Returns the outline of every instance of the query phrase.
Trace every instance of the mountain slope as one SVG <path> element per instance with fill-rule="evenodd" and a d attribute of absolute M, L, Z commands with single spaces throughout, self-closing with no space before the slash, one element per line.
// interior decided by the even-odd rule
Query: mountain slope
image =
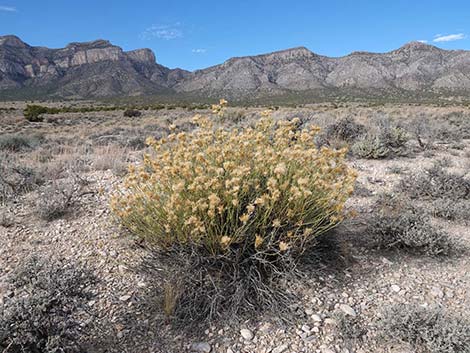
<path fill-rule="evenodd" d="M 89 97 L 106 97 L 120 95 L 131 95 L 152 94 L 169 88 L 168 76 L 172 70 L 156 63 L 154 53 L 148 49 L 142 49 L 126 52 L 107 41 L 101 40 L 84 43 L 72 43 L 61 49 L 51 49 L 40 47 L 31 47 L 14 36 L 0 37 L 0 89 L 10 89 L 33 88 L 39 91 L 46 90 L 48 95 L 80 98 Z"/>
<path fill-rule="evenodd" d="M 127 52 L 105 40 L 83 43 L 72 43 L 61 49 L 53 49 L 30 46 L 14 36 L 2 36 L 0 40 L 0 98 L 3 92 L 35 92 L 40 95 L 52 97 L 92 98 L 106 97 L 169 94 L 182 96 L 225 97 L 239 99 L 307 92 L 322 93 L 332 91 L 337 93 L 366 92 L 370 94 L 417 94 L 439 92 L 462 94 L 470 93 L 470 51 L 447 51 L 427 44 L 412 42 L 396 50 L 386 53 L 355 52 L 343 57 L 334 58 L 318 55 L 303 47 L 289 49 L 262 55 L 232 58 L 222 64 L 192 72 L 179 69 L 170 69 L 157 63 L 153 52 L 149 49 L 140 49 Z"/>

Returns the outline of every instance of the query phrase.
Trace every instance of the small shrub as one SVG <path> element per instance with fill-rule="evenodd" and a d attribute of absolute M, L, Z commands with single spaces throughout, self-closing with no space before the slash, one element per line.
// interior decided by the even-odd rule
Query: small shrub
<path fill-rule="evenodd" d="M 379 201 L 375 217 L 370 221 L 369 228 L 370 235 L 372 236 L 372 244 L 376 247 L 382 249 L 394 249 L 405 250 L 412 253 L 422 254 L 432 256 L 445 255 L 449 255 L 454 247 L 453 243 L 449 237 L 445 232 L 435 229 L 432 225 L 429 218 L 424 211 L 413 207 L 405 200 L 400 200 L 386 197 Z"/>
<path fill-rule="evenodd" d="M 81 195 L 82 189 L 86 182 L 87 181 L 75 178 L 63 181 L 54 181 L 52 185 L 48 186 L 42 190 L 36 204 L 36 212 L 40 218 L 46 221 L 52 221 L 62 217 L 70 213 L 76 203 Z"/>
<path fill-rule="evenodd" d="M 83 332 L 84 322 L 76 315 L 80 310 L 82 315 L 86 312 L 82 311 L 85 305 L 91 298 L 89 288 L 95 281 L 94 276 L 87 270 L 68 261 L 55 261 L 32 257 L 19 267 L 9 278 L 9 283 L 13 291 L 13 295 L 4 299 L 4 303 L 0 312 L 0 349 L 4 352 L 20 353 L 25 352 L 85 352 L 78 341 L 84 336 Z"/>
<path fill-rule="evenodd" d="M 143 114 L 139 111 L 134 109 L 126 109 L 123 114 L 125 118 L 126 117 L 139 117 Z"/>
<path fill-rule="evenodd" d="M 336 333 L 346 340 L 356 340 L 360 339 L 367 334 L 367 329 L 366 329 L 358 316 L 352 317 L 340 311 L 335 311 L 332 317 L 335 323 L 335 329 Z"/>
<path fill-rule="evenodd" d="M 17 134 L 5 134 L 0 137 L 0 150 L 11 152 L 17 152 L 28 149 L 32 148 L 38 145 L 40 142 L 41 137 L 36 135 L 32 136 L 28 136 Z"/>
<path fill-rule="evenodd" d="M 0 226 L 5 227 L 3 228 L 8 228 L 14 225 L 15 223 L 14 218 L 12 213 L 8 211 L 4 208 L 5 209 L 0 209 Z"/>
<path fill-rule="evenodd" d="M 43 106 L 37 105 L 27 105 L 26 109 L 24 109 L 23 113 L 25 118 L 29 121 L 32 122 L 39 122 L 43 121 L 43 119 L 42 115 L 48 113 L 48 108 Z"/>
<path fill-rule="evenodd" d="M 436 138 L 436 134 L 435 129 L 430 122 L 430 118 L 427 118 L 422 115 L 415 119 L 410 122 L 407 127 L 408 131 L 410 131 L 411 135 L 415 138 L 418 145 L 421 150 L 428 150 L 433 148 Z"/>
<path fill-rule="evenodd" d="M 18 160 L 8 155 L 0 154 L 0 203 L 16 197 L 24 193 L 32 190 L 43 183 L 43 180 L 39 174 L 34 170 L 21 164 Z"/>
<path fill-rule="evenodd" d="M 445 168 L 438 164 L 434 164 L 434 165 L 420 173 L 413 175 L 402 180 L 399 185 L 399 189 L 405 191 L 413 198 L 419 198 L 438 199 L 445 198 L 453 200 L 466 200 L 470 199 L 470 180 L 466 179 L 464 176 L 450 173 L 445 170 Z"/>
<path fill-rule="evenodd" d="M 313 138 L 319 129 L 297 130 L 298 121 L 274 123 L 270 118 L 261 119 L 255 127 L 229 130 L 215 129 L 207 118 L 196 117 L 199 128 L 190 133 L 170 134 L 167 139 L 148 141 L 154 152 L 145 156 L 142 166 L 132 167 L 122 190 L 112 199 L 112 209 L 124 226 L 131 232 L 168 253 L 171 259 L 179 259 L 179 267 L 189 271 L 188 281 L 176 309 L 183 316 L 187 314 L 193 319 L 215 318 L 228 309 L 234 314 L 264 308 L 278 302 L 284 294 L 275 290 L 274 282 L 295 267 L 296 261 L 306 249 L 315 245 L 315 239 L 340 223 L 343 218 L 343 205 L 354 189 L 355 173 L 348 168 L 344 159 L 346 151 L 334 151 L 327 148 L 317 149 Z"/>
<path fill-rule="evenodd" d="M 447 220 L 454 221 L 470 221 L 470 202 L 466 200 L 457 200 L 447 199 L 437 199 L 432 203 L 433 215 Z"/>
<path fill-rule="evenodd" d="M 325 130 L 325 133 L 327 140 L 333 140 L 337 139 L 351 143 L 359 137 L 365 134 L 366 130 L 364 125 L 357 123 L 353 118 L 349 117 L 345 117 L 332 124 L 328 125 Z"/>
<path fill-rule="evenodd" d="M 378 136 L 372 136 L 368 135 L 368 136 L 362 138 L 358 141 L 352 145 L 351 150 L 352 154 L 358 158 L 371 159 L 379 159 L 386 158 L 390 155 L 390 150 L 384 144 Z"/>
<path fill-rule="evenodd" d="M 438 307 L 432 308 L 425 308 L 418 305 L 406 304 L 399 304 L 387 308 L 378 322 L 378 329 L 380 333 L 380 338 L 384 339 L 388 344 L 390 341 L 399 342 L 404 342 L 411 345 L 417 352 L 428 353 L 470 353 L 470 321 L 461 315 L 453 315 L 447 312 L 442 308 Z"/>
<path fill-rule="evenodd" d="M 377 132 L 368 134 L 352 145 L 352 152 L 354 156 L 361 158 L 376 159 L 387 158 L 397 156 L 401 156 L 406 154 L 406 144 L 409 138 L 407 132 L 402 128 L 398 126 L 394 126 L 388 119 L 381 119 L 378 123 Z"/>

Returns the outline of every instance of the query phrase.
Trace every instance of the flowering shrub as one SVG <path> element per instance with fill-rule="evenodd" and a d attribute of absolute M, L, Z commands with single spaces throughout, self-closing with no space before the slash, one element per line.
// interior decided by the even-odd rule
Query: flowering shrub
<path fill-rule="evenodd" d="M 300 131 L 298 119 L 275 123 L 266 111 L 254 127 L 227 131 L 221 128 L 216 129 L 209 119 L 199 116 L 193 120 L 200 127 L 191 133 L 174 133 L 158 141 L 150 137 L 147 141 L 154 153 L 145 155 L 142 166 L 131 166 L 124 185 L 112 201 L 112 209 L 126 228 L 148 242 L 164 249 L 191 249 L 184 257 L 199 254 L 197 265 L 188 265 L 192 272 L 203 263 L 217 269 L 189 278 L 192 284 L 199 278 L 221 272 L 228 273 L 234 286 L 244 282 L 242 296 L 239 287 L 230 289 L 230 285 L 224 286 L 224 294 L 219 293 L 220 286 L 211 291 L 211 313 L 218 310 L 213 309 L 215 298 L 248 299 L 252 307 L 259 304 L 250 286 L 258 288 L 259 282 L 282 271 L 281 258 L 295 259 L 312 245 L 315 239 L 340 223 L 344 216 L 343 208 L 348 196 L 352 193 L 356 175 L 346 164 L 344 158 L 346 150 L 317 149 L 313 140 L 319 129 L 314 127 Z M 209 281 L 201 280 L 201 286 L 221 281 L 221 275 L 216 275 Z M 214 113 L 223 112 L 224 101 L 221 108 L 214 107 Z M 231 303 L 224 306 L 240 307 L 240 302 Z M 263 296 L 270 290 L 263 290 Z M 203 311 L 200 304 L 197 311 Z M 187 294 L 196 292 L 185 290 Z M 249 277 L 253 282 L 246 283 Z"/>
<path fill-rule="evenodd" d="M 220 129 L 215 130 L 208 119 L 196 116 L 195 121 L 201 129 L 189 134 L 183 132 L 169 135 L 167 139 L 156 140 L 149 138 L 147 142 L 157 153 L 153 156 L 148 154 L 144 156 L 144 164 L 138 167 L 131 166 L 129 175 L 122 190 L 113 200 L 112 207 L 124 225 L 132 232 L 151 242 L 167 247 L 176 244 L 196 243 L 203 246 L 214 254 L 224 252 L 228 247 L 243 244 L 259 250 L 278 249 L 282 251 L 303 249 L 308 242 L 332 228 L 342 220 L 344 203 L 353 190 L 355 175 L 346 165 L 343 159 L 346 151 L 335 151 L 325 148 L 317 150 L 312 139 L 319 130 L 315 127 L 307 131 L 294 131 L 295 121 L 275 123 L 268 118 L 262 119 L 255 128 L 227 131 Z"/>

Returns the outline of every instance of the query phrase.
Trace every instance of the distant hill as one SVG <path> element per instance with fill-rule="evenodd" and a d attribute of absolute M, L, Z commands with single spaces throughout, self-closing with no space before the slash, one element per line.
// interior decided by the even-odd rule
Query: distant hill
<path fill-rule="evenodd" d="M 318 55 L 303 47 L 289 49 L 262 55 L 232 58 L 222 64 L 192 72 L 179 69 L 170 69 L 157 63 L 153 52 L 149 49 L 140 49 L 127 52 L 105 40 L 82 43 L 72 43 L 60 49 L 30 46 L 17 37 L 9 35 L 0 37 L 0 98 L 18 97 L 47 98 L 93 98 L 164 95 L 170 96 L 221 97 L 236 99 L 250 99 L 287 96 L 325 96 L 332 95 L 402 97 L 412 96 L 416 97 L 437 94 L 466 96 L 470 94 L 470 51 L 449 51 L 418 42 L 409 43 L 396 50 L 386 53 L 355 52 L 343 57 L 335 58 Z"/>

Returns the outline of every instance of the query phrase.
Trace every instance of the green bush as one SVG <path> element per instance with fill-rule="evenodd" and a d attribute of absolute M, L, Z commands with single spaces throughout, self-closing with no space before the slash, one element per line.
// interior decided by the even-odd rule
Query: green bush
<path fill-rule="evenodd" d="M 24 109 L 23 113 L 25 118 L 29 121 L 32 122 L 39 122 L 43 121 L 43 119 L 42 115 L 48 113 L 50 108 L 38 105 L 27 105 L 26 109 Z"/>

